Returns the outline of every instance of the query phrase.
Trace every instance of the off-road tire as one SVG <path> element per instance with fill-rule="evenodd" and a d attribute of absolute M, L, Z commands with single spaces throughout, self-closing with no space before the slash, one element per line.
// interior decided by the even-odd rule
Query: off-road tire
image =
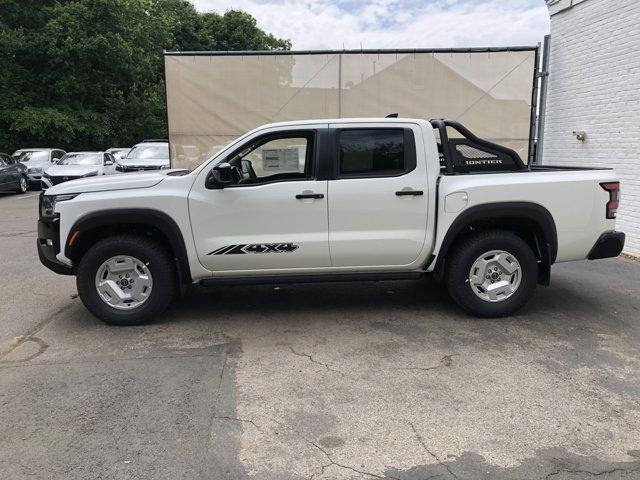
<path fill-rule="evenodd" d="M 176 278 L 174 264 L 167 251 L 156 242 L 146 237 L 137 235 L 116 235 L 102 240 L 93 245 L 84 255 L 81 260 L 77 271 L 76 282 L 79 296 L 86 308 L 94 315 L 108 324 L 124 326 L 138 325 L 150 322 L 167 308 L 173 299 L 176 286 Z M 139 306 L 128 310 L 119 310 L 107 304 L 98 294 L 95 283 L 95 278 L 98 270 L 103 263 L 110 258 L 119 255 L 128 255 L 136 258 L 146 264 L 152 276 L 153 286 L 149 298 Z"/>
<path fill-rule="evenodd" d="M 537 283 L 538 269 L 536 257 L 530 246 L 522 239 L 513 233 L 500 230 L 491 230 L 470 235 L 456 243 L 446 258 L 445 267 L 445 283 L 450 295 L 457 304 L 467 312 L 478 317 L 490 318 L 510 315 L 525 305 L 533 294 Z M 470 270 L 477 258 L 483 254 L 495 250 L 502 250 L 513 255 L 520 265 L 521 269 L 521 278 L 520 283 L 511 296 L 499 302 L 492 302 L 484 300 L 475 294 L 469 282 L 469 276 Z"/>

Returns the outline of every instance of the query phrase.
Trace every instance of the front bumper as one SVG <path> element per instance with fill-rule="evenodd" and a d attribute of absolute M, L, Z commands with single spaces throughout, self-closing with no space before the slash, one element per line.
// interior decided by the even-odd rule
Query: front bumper
<path fill-rule="evenodd" d="M 27 175 L 28 179 L 31 184 L 40 184 L 42 176 L 42 173 L 28 173 Z"/>
<path fill-rule="evenodd" d="M 592 248 L 588 256 L 588 260 L 616 257 L 621 253 L 624 247 L 625 239 L 625 234 L 622 232 L 610 231 L 602 234 Z"/>
<path fill-rule="evenodd" d="M 40 260 L 43 265 L 56 273 L 66 275 L 73 275 L 73 269 L 57 260 L 56 256 L 60 251 L 59 219 L 56 218 L 49 220 L 38 219 L 38 232 L 37 247 Z"/>

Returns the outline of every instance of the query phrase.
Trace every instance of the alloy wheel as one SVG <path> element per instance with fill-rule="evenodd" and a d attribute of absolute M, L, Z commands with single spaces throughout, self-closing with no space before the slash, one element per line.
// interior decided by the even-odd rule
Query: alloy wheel
<path fill-rule="evenodd" d="M 492 302 L 501 302 L 511 297 L 516 291 L 520 285 L 522 278 L 522 270 L 520 265 L 516 258 L 508 252 L 501 250 L 492 250 L 479 256 L 472 265 L 469 273 L 468 280 L 474 294 L 485 301 Z"/>
<path fill-rule="evenodd" d="M 153 287 L 152 276 L 147 264 L 132 256 L 121 255 L 108 258 L 98 269 L 95 278 L 95 287 L 99 297 L 110 306 L 119 310 L 130 310 L 140 306 L 148 300 Z"/>

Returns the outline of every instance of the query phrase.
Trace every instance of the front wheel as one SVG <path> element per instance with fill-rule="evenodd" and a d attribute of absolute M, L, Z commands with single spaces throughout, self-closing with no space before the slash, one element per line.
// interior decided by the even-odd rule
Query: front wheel
<path fill-rule="evenodd" d="M 118 325 L 138 325 L 148 322 L 167 308 L 171 301 L 175 288 L 175 273 L 172 261 L 168 253 L 158 244 L 147 237 L 132 235 L 117 235 L 100 241 L 91 247 L 82 258 L 77 273 L 77 289 L 82 302 L 91 313 L 107 323 Z"/>
<path fill-rule="evenodd" d="M 451 296 L 464 310 L 478 317 L 496 317 L 509 315 L 523 306 L 531 297 L 535 289 L 538 275 L 537 260 L 530 246 L 518 236 L 510 232 L 494 230 L 475 234 L 460 241 L 454 248 L 451 254 L 447 256 L 445 282 Z"/>

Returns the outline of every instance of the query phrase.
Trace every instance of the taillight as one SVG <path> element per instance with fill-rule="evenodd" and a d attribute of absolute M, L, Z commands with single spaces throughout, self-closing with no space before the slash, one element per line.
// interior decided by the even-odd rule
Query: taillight
<path fill-rule="evenodd" d="M 605 183 L 600 183 L 600 186 L 609 193 L 609 200 L 606 205 L 606 219 L 615 219 L 619 205 L 620 195 L 620 182 L 607 182 Z"/>

